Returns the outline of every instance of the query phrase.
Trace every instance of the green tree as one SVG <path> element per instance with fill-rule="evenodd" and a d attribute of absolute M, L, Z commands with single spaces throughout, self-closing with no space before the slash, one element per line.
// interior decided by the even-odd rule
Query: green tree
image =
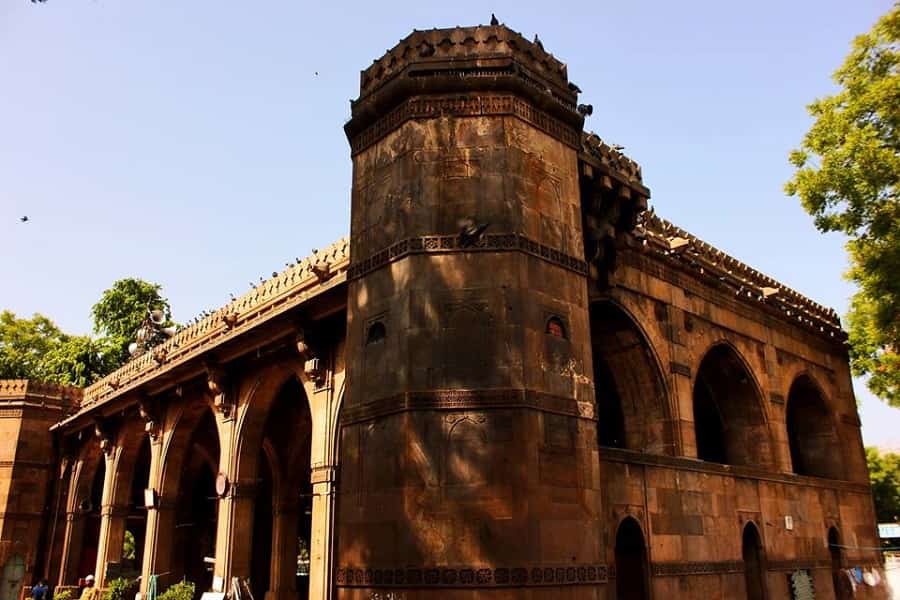
<path fill-rule="evenodd" d="M 149 311 L 155 309 L 163 311 L 165 318 L 164 326 L 172 325 L 170 306 L 167 299 L 162 297 L 160 285 L 133 278 L 126 278 L 114 282 L 113 286 L 102 294 L 101 298 L 92 308 L 95 332 L 106 338 L 119 364 L 124 364 L 129 358 L 128 345 L 135 341 L 137 332 Z"/>
<path fill-rule="evenodd" d="M 876 447 L 866 447 L 866 454 L 876 513 L 879 522 L 895 522 L 900 521 L 900 455 L 893 453 L 880 453 Z"/>
<path fill-rule="evenodd" d="M 0 315 L 0 378 L 14 379 L 18 378 L 45 379 L 44 357 L 69 338 L 50 319 L 37 313 L 30 319 L 19 319 L 12 311 L 4 310 Z"/>
<path fill-rule="evenodd" d="M 61 384 L 84 387 L 115 370 L 120 364 L 116 361 L 116 356 L 105 339 L 94 339 L 89 336 L 68 336 L 65 340 L 44 355 L 41 379 Z"/>
<path fill-rule="evenodd" d="M 67 385 L 85 386 L 115 369 L 118 365 L 105 340 L 95 340 L 87 336 L 70 336 L 61 331 L 55 323 L 43 315 L 36 314 L 30 319 L 19 319 L 9 310 L 0 313 L 0 378 L 25 378 Z"/>
<path fill-rule="evenodd" d="M 136 541 L 134 535 L 130 530 L 126 530 L 124 537 L 122 556 L 125 560 L 136 560 Z"/>
<path fill-rule="evenodd" d="M 868 32 L 856 38 L 844 63 L 833 75 L 839 89 L 836 94 L 817 100 L 807 107 L 815 120 L 799 148 L 791 152 L 790 162 L 798 169 L 785 187 L 787 194 L 799 197 L 804 208 L 814 217 L 817 228 L 823 232 L 842 232 L 850 237 L 847 246 L 852 262 L 847 276 L 860 287 L 852 300 L 847 320 L 852 367 L 856 375 L 868 375 L 868 385 L 874 393 L 891 404 L 900 407 L 900 244 L 900 75 L 900 2 Z"/>

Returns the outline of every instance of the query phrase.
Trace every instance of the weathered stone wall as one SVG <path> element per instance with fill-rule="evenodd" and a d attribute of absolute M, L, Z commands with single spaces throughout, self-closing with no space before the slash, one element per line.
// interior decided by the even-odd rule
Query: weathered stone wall
<path fill-rule="evenodd" d="M 50 427 L 69 411 L 80 390 L 22 380 L 0 380 L 0 573 L 7 564 L 21 559 L 24 568 L 20 585 L 31 585 L 37 577 L 46 575 L 42 559 L 49 540 L 52 508 L 51 485 L 57 470 L 58 458 Z"/>
<path fill-rule="evenodd" d="M 540 247 L 552 249 L 556 256 L 580 258 L 582 245 L 575 150 L 513 116 L 444 117 L 409 122 L 355 157 L 351 255 L 361 261 L 399 242 L 420 243 L 422 252 L 376 267 L 350 283 L 348 297 L 348 365 L 350 382 L 343 420 L 338 575 L 339 591 L 347 597 L 364 597 L 376 582 L 365 580 L 367 568 L 382 583 L 398 569 L 427 587 L 440 586 L 442 597 L 453 597 L 453 584 L 490 590 L 534 583 L 520 580 L 520 570 L 595 565 L 600 549 L 594 536 L 599 480 L 589 465 L 595 438 L 584 274 L 540 256 Z M 466 221 L 488 225 L 484 238 L 467 247 L 459 241 Z M 563 338 L 547 334 L 551 318 L 563 326 Z M 369 339 L 376 321 L 384 327 L 384 339 Z M 493 573 L 496 568 L 517 570 L 506 579 Z M 519 239 L 528 239 L 534 250 L 520 250 Z M 408 590 L 407 597 L 435 592 Z"/>

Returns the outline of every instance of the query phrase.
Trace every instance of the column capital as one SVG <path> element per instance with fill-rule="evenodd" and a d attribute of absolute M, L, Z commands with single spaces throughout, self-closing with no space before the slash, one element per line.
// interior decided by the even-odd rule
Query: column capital
<path fill-rule="evenodd" d="M 318 465 L 311 468 L 310 482 L 314 485 L 319 483 L 334 482 L 337 478 L 337 467 L 333 465 Z"/>
<path fill-rule="evenodd" d="M 117 517 L 124 518 L 128 516 L 130 512 L 129 508 L 126 506 L 109 505 L 105 505 L 101 507 L 101 511 L 100 513 L 102 517 Z"/>

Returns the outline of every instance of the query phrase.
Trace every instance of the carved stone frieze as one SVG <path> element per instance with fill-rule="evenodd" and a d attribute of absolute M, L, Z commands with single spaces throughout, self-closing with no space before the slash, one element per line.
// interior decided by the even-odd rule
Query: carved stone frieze
<path fill-rule="evenodd" d="M 381 568 L 345 566 L 337 569 L 336 582 L 338 587 L 451 587 L 458 588 L 555 586 L 572 585 L 594 585 L 608 583 L 608 567 L 604 564 L 554 565 L 540 565 L 532 564 L 512 567 L 464 566 L 459 567 Z"/>
<path fill-rule="evenodd" d="M 359 278 L 404 257 L 415 254 L 485 251 L 517 251 L 537 257 L 545 261 L 583 275 L 587 275 L 587 264 L 581 259 L 547 246 L 520 234 L 509 233 L 483 235 L 479 242 L 472 246 L 462 246 L 458 235 L 441 236 L 421 236 L 405 239 L 358 261 L 354 261 L 348 271 L 348 279 Z"/>
<path fill-rule="evenodd" d="M 743 562 L 739 561 L 722 561 L 718 562 L 662 562 L 652 563 L 651 568 L 652 575 L 658 577 L 696 575 L 707 575 L 743 572 L 744 568 Z"/>
<path fill-rule="evenodd" d="M 458 117 L 473 116 L 498 116 L 505 115 L 514 116 L 528 123 L 561 142 L 575 149 L 579 149 L 581 144 L 579 131 L 528 102 L 514 95 L 489 95 L 479 96 L 468 95 L 446 98 L 422 97 L 410 98 L 351 138 L 351 154 L 356 155 L 374 144 L 407 121 L 413 119 L 433 118 L 445 115 Z"/>
<path fill-rule="evenodd" d="M 783 571 L 792 572 L 798 570 L 810 570 L 831 568 L 831 563 L 830 559 L 792 559 L 790 560 L 769 560 L 766 566 L 769 571 Z"/>

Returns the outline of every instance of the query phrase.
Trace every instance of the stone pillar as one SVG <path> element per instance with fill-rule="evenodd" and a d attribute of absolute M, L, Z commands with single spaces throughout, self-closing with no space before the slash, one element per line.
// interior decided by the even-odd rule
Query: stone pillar
<path fill-rule="evenodd" d="M 151 437 L 151 459 L 148 488 L 154 490 L 156 494 L 155 506 L 147 507 L 147 518 L 140 586 L 140 592 L 146 593 L 150 576 L 165 571 L 161 563 L 164 559 L 168 565 L 168 558 L 172 549 L 171 531 L 174 527 L 174 500 L 160 497 L 159 493 L 162 487 L 163 455 L 163 444 L 159 435 Z M 166 535 L 160 534 L 167 531 Z"/>
<path fill-rule="evenodd" d="M 235 443 L 234 438 L 235 416 L 223 417 L 220 413 L 217 418 L 220 446 L 219 476 L 224 476 L 228 482 L 227 491 L 219 498 L 218 503 L 213 591 L 228 591 L 232 576 L 248 577 L 250 570 L 250 558 L 253 515 L 253 499 L 251 491 L 255 488 L 255 482 L 232 482 L 236 470 Z M 236 559 L 235 552 L 240 555 Z"/>
<path fill-rule="evenodd" d="M 333 566 L 332 562 L 334 550 L 336 474 L 336 466 L 320 466 L 312 469 L 311 480 L 313 493 L 312 504 L 312 522 L 310 540 L 310 549 L 309 598 L 317 600 L 330 600 L 333 596 Z"/>
<path fill-rule="evenodd" d="M 127 508 L 115 505 L 115 487 L 118 463 L 122 451 L 121 447 L 114 447 L 108 452 L 104 454 L 105 466 L 101 508 L 101 516 L 95 575 L 97 587 L 104 587 L 106 582 L 106 567 L 108 562 L 116 562 L 121 560 L 122 548 L 121 542 L 124 538 L 127 514 Z"/>
<path fill-rule="evenodd" d="M 84 530 L 84 516 L 77 508 L 66 510 L 66 517 L 59 573 L 58 586 L 73 585 L 79 576 L 75 570 L 77 566 L 77 554 L 82 547 Z"/>

